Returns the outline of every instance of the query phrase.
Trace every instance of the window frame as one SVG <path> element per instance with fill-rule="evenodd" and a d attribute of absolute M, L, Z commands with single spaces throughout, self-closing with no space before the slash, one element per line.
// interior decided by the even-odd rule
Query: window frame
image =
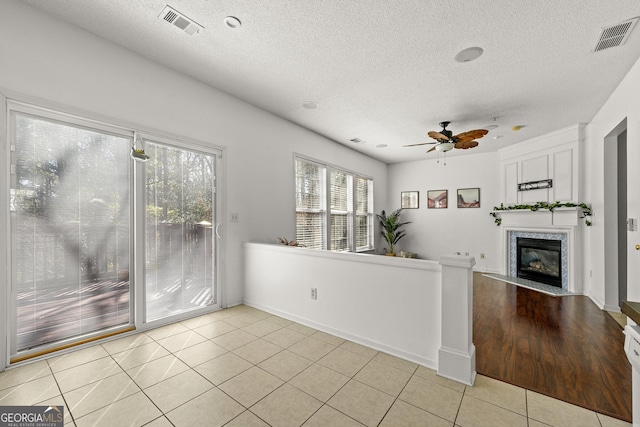
<path fill-rule="evenodd" d="M 351 252 L 355 253 L 373 251 L 375 250 L 374 237 L 374 196 L 373 191 L 374 181 L 372 177 L 352 170 L 298 154 L 294 152 L 294 188 L 295 186 L 294 197 L 297 197 L 298 178 L 295 165 L 300 161 L 316 165 L 322 168 L 322 175 L 324 193 L 322 197 L 322 226 L 323 244 L 321 250 L 329 250 L 337 252 Z M 333 172 L 343 173 L 347 175 L 347 192 L 349 199 L 347 203 L 351 208 L 346 211 L 347 223 L 347 249 L 331 249 L 332 235 L 331 224 L 332 212 L 344 213 L 344 211 L 332 209 L 331 203 L 332 199 L 331 178 Z M 357 247 L 357 218 L 363 216 L 357 212 L 358 193 L 357 192 L 357 179 L 365 179 L 368 183 L 367 188 L 368 210 L 366 214 L 368 227 L 367 246 Z M 304 211 L 298 209 L 297 201 L 294 200 L 296 218 L 298 213 Z M 297 218 L 295 222 L 297 236 Z"/>

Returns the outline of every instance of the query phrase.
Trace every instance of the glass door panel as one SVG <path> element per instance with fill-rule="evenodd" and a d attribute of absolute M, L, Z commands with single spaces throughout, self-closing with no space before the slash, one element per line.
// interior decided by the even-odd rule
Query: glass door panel
<path fill-rule="evenodd" d="M 32 349 L 130 323 L 130 295 L 129 272 L 130 250 L 129 232 L 130 148 L 133 139 L 51 119 L 15 112 L 11 116 L 12 144 L 15 148 L 15 170 L 12 174 L 10 211 L 11 223 L 13 302 L 15 313 L 15 329 L 11 342 L 11 355 Z"/>
<path fill-rule="evenodd" d="M 145 163 L 146 181 L 146 322 L 175 315 L 217 303 L 217 296 L 215 280 L 215 265 L 214 206 L 215 156 L 157 143 L 146 141 L 146 152 L 151 158 Z"/>

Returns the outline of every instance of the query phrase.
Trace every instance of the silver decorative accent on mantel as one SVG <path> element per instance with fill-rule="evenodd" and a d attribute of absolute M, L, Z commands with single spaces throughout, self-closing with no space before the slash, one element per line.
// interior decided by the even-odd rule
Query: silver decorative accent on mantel
<path fill-rule="evenodd" d="M 518 183 L 518 191 L 524 191 L 540 189 L 552 188 L 552 179 L 545 179 L 547 180 L 534 181 L 522 183 Z"/>

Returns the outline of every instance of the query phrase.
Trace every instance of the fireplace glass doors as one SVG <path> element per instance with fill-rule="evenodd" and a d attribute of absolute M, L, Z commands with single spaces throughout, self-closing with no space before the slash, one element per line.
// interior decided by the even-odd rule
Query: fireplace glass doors
<path fill-rule="evenodd" d="M 551 240 L 519 237 L 517 239 L 517 275 L 518 277 L 562 288 L 561 240 Z"/>

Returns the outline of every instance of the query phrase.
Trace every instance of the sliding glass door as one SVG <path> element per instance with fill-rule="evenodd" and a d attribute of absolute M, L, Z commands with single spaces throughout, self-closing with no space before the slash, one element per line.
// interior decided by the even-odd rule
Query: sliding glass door
<path fill-rule="evenodd" d="M 10 158 L 9 242 L 10 246 L 9 353 L 12 362 L 78 342 L 158 322 L 165 323 L 188 316 L 190 312 L 220 307 L 216 277 L 216 199 L 215 174 L 218 152 L 193 144 L 144 135 L 134 144 L 135 131 L 17 103 L 9 108 Z M 149 158 L 145 163 L 131 159 L 132 146 L 138 148 L 138 143 L 143 145 Z"/>
<path fill-rule="evenodd" d="M 73 123 L 14 112 L 11 116 L 15 162 L 13 167 L 10 207 L 15 334 L 12 344 L 12 354 L 116 326 L 130 324 L 130 287 L 128 275 L 130 257 L 129 148 L 132 138 L 100 129 L 89 129 Z"/>
<path fill-rule="evenodd" d="M 146 142 L 146 151 L 151 158 L 146 164 L 146 306 L 146 319 L 151 321 L 217 303 L 215 281 L 215 235 L 214 231 L 215 195 L 215 155 L 150 142 Z"/>

